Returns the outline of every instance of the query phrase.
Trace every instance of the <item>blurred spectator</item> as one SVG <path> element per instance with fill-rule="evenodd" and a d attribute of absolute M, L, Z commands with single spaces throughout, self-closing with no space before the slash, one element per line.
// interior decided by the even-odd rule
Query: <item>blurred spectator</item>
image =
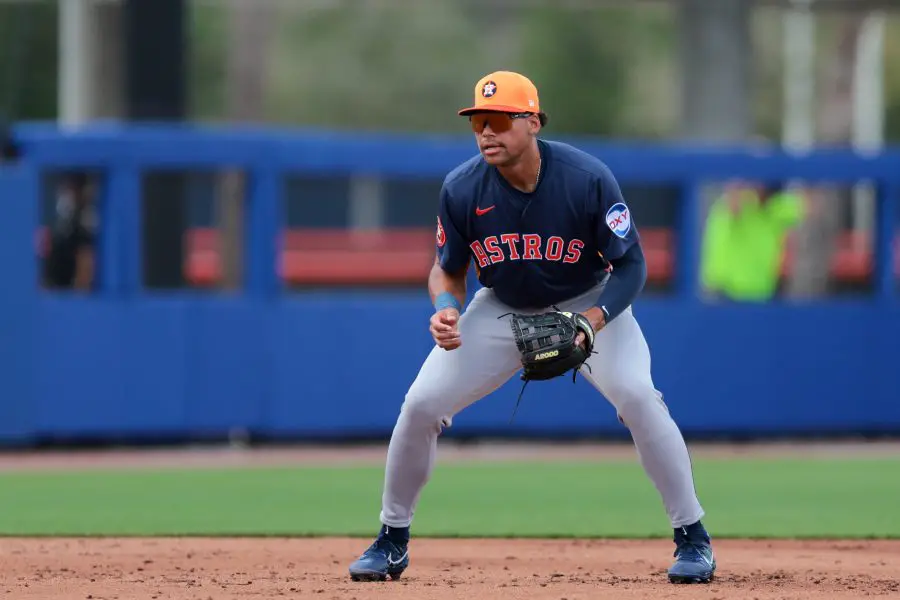
<path fill-rule="evenodd" d="M 778 187 L 767 187 L 738 182 L 727 186 L 723 195 L 714 202 L 709 212 L 704 233 L 701 262 L 701 277 L 705 291 L 714 298 L 742 302 L 756 302 L 769 300 L 777 293 L 787 237 L 791 230 L 801 223 L 809 211 L 808 197 L 800 190 L 784 190 Z"/>
<path fill-rule="evenodd" d="M 94 187 L 86 174 L 78 173 L 63 177 L 58 190 L 53 222 L 50 229 L 49 250 L 44 263 L 44 276 L 45 286 L 49 288 L 88 290 L 92 288 L 94 277 L 94 246 L 96 231 L 96 215 L 94 203 Z"/>

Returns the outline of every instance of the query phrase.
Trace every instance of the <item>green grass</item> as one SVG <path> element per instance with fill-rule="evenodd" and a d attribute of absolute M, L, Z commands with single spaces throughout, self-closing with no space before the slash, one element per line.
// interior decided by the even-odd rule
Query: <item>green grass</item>
<path fill-rule="evenodd" d="M 40 472 L 0 474 L 0 535 L 372 535 L 377 528 L 383 472 L 380 467 L 323 467 L 207 470 Z M 669 537 L 670 531 L 658 494 L 635 461 L 600 463 L 506 463 L 439 465 L 422 497 L 414 527 L 416 536 Z M 704 520 L 715 537 L 900 537 L 900 459 L 858 459 L 850 460 L 695 460 L 695 480 L 708 515 Z"/>

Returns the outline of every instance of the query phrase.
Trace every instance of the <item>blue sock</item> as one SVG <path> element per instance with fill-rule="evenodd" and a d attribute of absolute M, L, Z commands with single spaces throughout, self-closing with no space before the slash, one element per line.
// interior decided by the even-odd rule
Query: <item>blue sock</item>
<path fill-rule="evenodd" d="M 409 527 L 400 528 L 398 527 L 389 527 L 386 525 L 382 525 L 381 534 L 385 536 L 394 543 L 400 545 L 407 545 L 410 538 L 410 534 Z"/>
<path fill-rule="evenodd" d="M 695 523 L 681 528 L 677 528 L 676 531 L 682 533 L 689 538 L 700 538 L 709 540 L 709 536 L 700 520 Z"/>

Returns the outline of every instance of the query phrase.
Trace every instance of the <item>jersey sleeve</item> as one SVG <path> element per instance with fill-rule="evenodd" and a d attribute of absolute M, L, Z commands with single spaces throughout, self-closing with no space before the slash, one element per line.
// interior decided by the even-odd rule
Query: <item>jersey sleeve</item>
<path fill-rule="evenodd" d="M 441 191 L 437 221 L 436 244 L 436 253 L 440 266 L 449 273 L 457 273 L 467 266 L 471 258 L 468 244 L 462 228 L 458 218 L 459 213 L 445 185 Z"/>
<path fill-rule="evenodd" d="M 612 173 L 607 168 L 599 173 L 597 181 L 597 188 L 599 207 L 599 212 L 597 220 L 597 238 L 598 250 L 608 262 L 622 257 L 630 247 L 638 242 L 638 233 L 629 207 L 625 201 L 618 183 Z"/>

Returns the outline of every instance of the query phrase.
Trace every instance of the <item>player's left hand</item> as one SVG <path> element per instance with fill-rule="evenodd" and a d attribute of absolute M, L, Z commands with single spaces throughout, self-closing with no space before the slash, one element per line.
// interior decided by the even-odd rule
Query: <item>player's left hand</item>
<path fill-rule="evenodd" d="M 584 342 L 586 338 L 585 334 L 583 332 L 579 332 L 576 337 L 575 341 L 575 345 L 578 346 L 584 347 Z"/>

